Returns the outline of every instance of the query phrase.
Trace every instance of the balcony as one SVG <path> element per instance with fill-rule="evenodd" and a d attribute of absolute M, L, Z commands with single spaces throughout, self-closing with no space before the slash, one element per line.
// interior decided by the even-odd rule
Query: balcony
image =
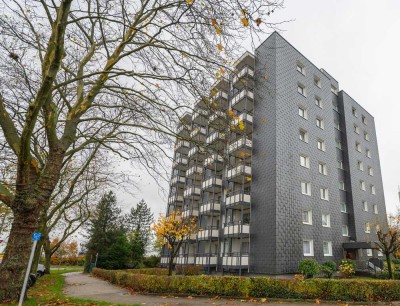
<path fill-rule="evenodd" d="M 243 113 L 239 115 L 237 119 L 233 119 L 231 122 L 231 125 L 237 126 L 241 120 L 244 124 L 244 130 L 239 132 L 246 134 L 247 135 L 253 132 L 253 117 L 251 114 L 247 113 Z"/>
<path fill-rule="evenodd" d="M 200 208 L 200 213 L 204 215 L 208 215 L 213 216 L 219 215 L 221 210 L 221 203 L 216 201 L 210 201 L 206 203 L 201 205 Z"/>
<path fill-rule="evenodd" d="M 192 122 L 199 125 L 204 126 L 206 126 L 208 122 L 208 111 L 205 109 L 200 108 L 195 110 L 194 111 L 192 117 Z"/>
<path fill-rule="evenodd" d="M 223 161 L 224 161 L 222 156 L 215 153 L 210 156 L 204 161 L 204 167 L 211 169 L 214 169 L 218 171 L 223 169 Z"/>
<path fill-rule="evenodd" d="M 190 134 L 191 141 L 196 142 L 200 144 L 204 143 L 206 139 L 206 128 L 202 127 L 194 127 Z"/>
<path fill-rule="evenodd" d="M 222 257 L 222 263 L 224 267 L 235 268 L 247 267 L 248 265 L 248 258 L 249 258 L 248 254 L 234 253 L 228 253 Z"/>
<path fill-rule="evenodd" d="M 254 99 L 254 95 L 252 91 L 244 89 L 245 90 L 242 90 L 232 99 L 231 104 L 232 109 L 234 109 L 240 112 L 247 111 L 252 111 L 253 109 Z"/>
<path fill-rule="evenodd" d="M 228 153 L 234 156 L 242 158 L 247 158 L 251 156 L 252 150 L 252 140 L 246 137 L 241 137 L 228 146 Z"/>
<path fill-rule="evenodd" d="M 227 116 L 226 112 L 225 112 L 218 110 L 214 112 L 213 112 L 209 119 L 209 126 L 222 130 L 222 129 L 226 128 L 226 120 Z"/>
<path fill-rule="evenodd" d="M 203 167 L 195 164 L 196 165 L 192 165 L 186 172 L 186 177 L 188 178 L 201 177 L 203 173 Z"/>
<path fill-rule="evenodd" d="M 176 175 L 172 177 L 170 181 L 170 186 L 180 186 L 184 185 L 186 180 L 185 176 Z"/>
<path fill-rule="evenodd" d="M 206 253 L 204 254 L 197 254 L 196 259 L 196 265 L 204 265 L 208 266 L 217 265 L 218 257 L 218 255 L 216 254 L 210 254 Z"/>
<path fill-rule="evenodd" d="M 195 146 L 191 148 L 188 153 L 188 158 L 193 160 L 202 161 L 204 160 L 205 155 L 206 151 L 203 147 Z"/>
<path fill-rule="evenodd" d="M 228 107 L 228 95 L 225 91 L 219 90 L 218 90 L 214 96 L 212 96 L 210 101 L 211 103 L 211 107 L 215 109 L 226 110 Z"/>
<path fill-rule="evenodd" d="M 167 266 L 169 263 L 169 256 L 167 255 L 163 255 L 161 256 L 161 260 L 160 264 L 163 266 Z M 177 260 L 176 256 L 173 261 L 176 265 Z"/>
<path fill-rule="evenodd" d="M 219 235 L 219 230 L 217 226 L 209 226 L 202 230 L 199 230 L 197 236 L 199 241 L 200 240 L 214 240 L 218 239 Z"/>
<path fill-rule="evenodd" d="M 179 194 L 173 194 L 175 195 L 170 195 L 168 199 L 168 203 L 169 205 L 177 203 L 182 204 L 183 202 L 183 195 Z"/>
<path fill-rule="evenodd" d="M 188 162 L 188 158 L 183 156 L 179 156 L 181 157 L 176 157 L 173 163 L 173 168 L 175 169 L 182 170 L 186 170 L 187 168 Z"/>
<path fill-rule="evenodd" d="M 182 217 L 183 219 L 193 217 L 198 217 L 199 215 L 199 210 L 191 208 L 187 209 L 182 212 Z"/>
<path fill-rule="evenodd" d="M 201 191 L 200 187 L 194 186 L 189 186 L 191 187 L 187 187 L 184 192 L 184 198 L 192 197 L 199 200 Z"/>
<path fill-rule="evenodd" d="M 251 178 L 252 170 L 251 166 L 242 164 L 240 164 L 236 166 L 227 171 L 226 179 L 232 181 L 239 183 L 244 183 L 251 182 Z"/>
<path fill-rule="evenodd" d="M 187 256 L 180 256 L 176 258 L 176 263 L 177 265 L 181 265 L 194 264 L 195 263 L 195 259 L 194 255 L 191 255 Z"/>
<path fill-rule="evenodd" d="M 187 154 L 189 150 L 190 144 L 188 141 L 182 140 L 178 140 L 178 141 L 175 146 L 174 151 L 180 153 Z"/>
<path fill-rule="evenodd" d="M 205 191 L 221 192 L 222 182 L 222 178 L 214 176 L 215 177 L 211 177 L 203 181 L 202 185 L 202 189 Z"/>
<path fill-rule="evenodd" d="M 254 87 L 254 71 L 251 67 L 247 66 L 245 66 L 240 70 L 239 70 L 237 74 L 234 76 L 232 81 L 233 85 L 234 86 L 239 89 L 241 89 L 247 86 L 247 87 L 252 88 Z"/>
<path fill-rule="evenodd" d="M 238 191 L 233 193 L 227 194 L 225 201 L 226 207 L 249 207 L 251 203 L 251 197 L 250 192 L 239 190 L 241 191 Z"/>
<path fill-rule="evenodd" d="M 207 137 L 206 144 L 209 146 L 214 148 L 218 150 L 224 148 L 225 144 L 226 134 L 222 132 L 215 130 Z"/>
<path fill-rule="evenodd" d="M 177 135 L 182 136 L 180 137 L 185 137 L 189 136 L 189 127 L 186 125 L 182 124 L 178 126 L 177 131 Z"/>
<path fill-rule="evenodd" d="M 235 221 L 227 223 L 226 224 L 224 228 L 224 235 L 227 236 L 244 237 L 248 237 L 250 232 L 250 228 L 249 224 L 243 224 L 243 222 L 241 221 Z"/>

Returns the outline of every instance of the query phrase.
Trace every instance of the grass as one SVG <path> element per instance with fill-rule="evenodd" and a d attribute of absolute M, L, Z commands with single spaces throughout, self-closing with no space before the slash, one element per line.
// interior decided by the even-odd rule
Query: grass
<path fill-rule="evenodd" d="M 36 284 L 28 291 L 28 299 L 24 302 L 24 306 L 44 305 L 48 306 L 59 305 L 64 305 L 79 306 L 77 305 L 93 306 L 97 305 L 102 306 L 117 306 L 122 304 L 115 304 L 104 302 L 100 302 L 80 299 L 68 297 L 63 294 L 64 280 L 64 276 L 61 274 L 72 272 L 78 272 L 83 270 L 79 267 L 67 267 L 62 270 L 52 270 L 50 275 L 45 275 L 37 280 Z M 3 305 L 18 305 L 16 304 L 0 304 Z"/>

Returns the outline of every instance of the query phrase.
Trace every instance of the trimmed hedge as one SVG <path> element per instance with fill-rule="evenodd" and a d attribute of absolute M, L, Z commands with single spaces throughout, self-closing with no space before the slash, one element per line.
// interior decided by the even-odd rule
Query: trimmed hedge
<path fill-rule="evenodd" d="M 98 269 L 94 269 L 93 274 L 98 277 L 118 285 L 132 289 L 137 292 L 156 293 L 166 293 L 213 296 L 251 297 L 255 298 L 306 299 L 341 300 L 354 301 L 389 301 L 400 300 L 400 282 L 388 280 L 348 280 L 314 279 L 307 280 L 277 279 L 265 277 L 210 276 L 206 275 L 194 276 L 174 276 L 139 274 L 123 271 L 115 271 Z M 141 270 L 150 270 L 148 269 L 138 269 Z"/>
<path fill-rule="evenodd" d="M 143 268 L 139 269 L 134 269 L 118 270 L 121 272 L 125 272 L 135 274 L 155 275 L 168 275 L 168 270 L 163 268 Z"/>

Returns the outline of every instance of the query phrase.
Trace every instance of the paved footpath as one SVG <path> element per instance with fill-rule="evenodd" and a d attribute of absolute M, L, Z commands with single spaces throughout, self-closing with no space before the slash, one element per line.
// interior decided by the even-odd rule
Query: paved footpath
<path fill-rule="evenodd" d="M 286 303 L 278 302 L 272 303 L 250 302 L 245 302 L 240 300 L 203 298 L 199 297 L 183 297 L 165 296 L 134 294 L 130 294 L 128 290 L 119 287 L 102 280 L 80 272 L 64 273 L 66 282 L 65 283 L 64 293 L 65 295 L 82 299 L 87 299 L 112 303 L 130 305 L 134 304 L 155 306 L 156 305 L 162 305 L 166 306 L 178 305 L 182 306 L 187 305 L 222 305 L 234 306 L 239 305 L 245 306 L 266 305 L 270 306 L 277 305 L 283 306 L 288 305 L 294 305 L 298 306 L 303 305 L 313 305 L 313 303 Z"/>

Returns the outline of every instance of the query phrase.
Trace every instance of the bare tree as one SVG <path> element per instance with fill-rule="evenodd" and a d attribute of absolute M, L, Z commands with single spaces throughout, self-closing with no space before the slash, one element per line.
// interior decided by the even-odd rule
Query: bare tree
<path fill-rule="evenodd" d="M 162 160 L 171 141 L 179 115 L 197 98 L 208 95 L 212 79 L 225 74 L 238 54 L 238 42 L 249 36 L 277 27 L 268 21 L 268 16 L 283 4 L 281 0 L 223 1 L 201 0 L 136 0 L 131 1 L 109 0 L 28 0 L 1 0 L 0 23 L 0 149 L 7 154 L 6 163 L 16 165 L 15 179 L 11 187 L 1 184 L 0 200 L 12 209 L 14 218 L 0 274 L 0 299 L 16 299 L 20 290 L 31 244 L 31 235 L 36 228 L 42 210 L 50 201 L 65 163 L 76 155 L 92 151 L 97 144 L 101 144 L 99 151 L 139 163 L 153 176 L 165 176 L 167 172 Z"/>

